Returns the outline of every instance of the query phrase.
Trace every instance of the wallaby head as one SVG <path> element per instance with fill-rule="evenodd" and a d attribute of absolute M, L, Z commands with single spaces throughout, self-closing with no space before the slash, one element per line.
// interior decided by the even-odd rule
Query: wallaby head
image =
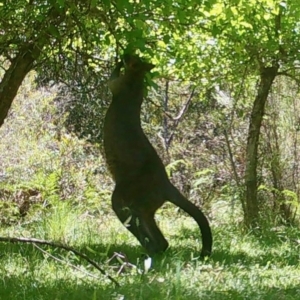
<path fill-rule="evenodd" d="M 110 89 L 114 96 L 118 96 L 122 95 L 122 98 L 125 90 L 128 90 L 128 87 L 134 85 L 135 87 L 134 91 L 138 91 L 143 87 L 145 74 L 155 67 L 153 64 L 143 61 L 139 56 L 130 54 L 125 54 L 121 59 L 121 60 L 116 66 L 114 70 L 111 75 L 108 85 Z M 121 70 L 123 67 L 124 71 L 122 73 Z"/>
<path fill-rule="evenodd" d="M 128 71 L 131 74 L 144 74 L 147 72 L 148 72 L 156 66 L 154 64 L 148 63 L 144 61 L 138 56 L 137 55 L 125 54 L 122 59 L 125 70 L 125 75 Z"/>

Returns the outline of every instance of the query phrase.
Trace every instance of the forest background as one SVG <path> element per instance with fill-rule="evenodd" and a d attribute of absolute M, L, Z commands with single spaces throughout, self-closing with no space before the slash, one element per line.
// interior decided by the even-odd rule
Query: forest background
<path fill-rule="evenodd" d="M 1 61 L 0 104 L 0 206 L 1 236 L 17 236 L 36 237 L 58 241 L 76 246 L 104 264 L 108 273 L 116 276 L 123 285 L 116 291 L 113 284 L 101 277 L 100 281 L 94 278 L 96 271 L 84 266 L 73 268 L 79 262 L 72 256 L 64 257 L 60 250 L 38 249 L 31 245 L 0 245 L 3 256 L 0 269 L 4 299 L 63 299 L 67 295 L 72 299 L 186 299 L 187 295 L 194 299 L 270 299 L 277 295 L 281 299 L 296 299 L 299 292 L 299 236 L 297 228 L 299 224 L 299 90 L 300 9 L 297 0 L 223 1 L 212 0 L 202 1 L 100 1 L 68 0 L 31 1 L 20 0 L 0 2 L 0 57 Z M 107 83 L 111 71 L 123 51 L 134 51 L 156 65 L 149 82 L 151 86 L 143 105 L 142 120 L 144 130 L 162 158 L 172 181 L 190 200 L 202 208 L 212 223 L 215 244 L 213 257 L 206 262 L 197 261 L 200 239 L 198 231 L 186 216 L 168 204 L 156 217 L 172 244 L 164 259 L 152 260 L 150 268 L 139 256 L 142 251 L 132 237 L 122 230 L 111 210 L 110 200 L 113 183 L 104 164 L 102 144 L 102 129 L 104 116 L 111 99 Z M 52 256 L 65 263 L 60 266 L 48 258 Z M 21 283 L 23 290 L 15 291 Z"/>

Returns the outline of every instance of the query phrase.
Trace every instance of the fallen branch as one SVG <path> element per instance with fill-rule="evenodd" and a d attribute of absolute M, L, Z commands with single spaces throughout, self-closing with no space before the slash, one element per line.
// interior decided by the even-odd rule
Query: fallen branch
<path fill-rule="evenodd" d="M 95 261 L 91 259 L 86 255 L 71 247 L 62 244 L 44 240 L 42 240 L 34 238 L 28 238 L 18 237 L 20 238 L 12 237 L 0 237 L 0 242 L 20 243 L 31 243 L 35 245 L 35 244 L 46 245 L 66 250 L 72 252 L 79 257 L 85 260 L 90 264 L 96 268 L 98 270 L 118 287 L 120 286 L 118 282 L 104 271 Z"/>
<path fill-rule="evenodd" d="M 101 279 L 97 276 L 96 276 L 93 274 L 81 269 L 77 266 L 72 264 L 57 257 L 51 254 L 44 250 L 40 247 L 34 243 L 33 244 L 34 248 L 35 247 L 44 254 L 48 256 L 54 260 L 66 265 L 78 271 L 96 279 Z"/>

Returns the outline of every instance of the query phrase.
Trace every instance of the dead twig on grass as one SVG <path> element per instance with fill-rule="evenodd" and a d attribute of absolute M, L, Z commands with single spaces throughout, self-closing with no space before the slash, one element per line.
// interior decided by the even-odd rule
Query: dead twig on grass
<path fill-rule="evenodd" d="M 72 252 L 79 257 L 85 260 L 90 264 L 96 268 L 98 270 L 111 281 L 118 287 L 120 286 L 118 282 L 104 271 L 95 261 L 89 258 L 86 254 L 82 253 L 75 249 L 69 246 L 54 242 L 50 241 L 33 238 L 13 237 L 0 237 L 0 242 L 19 243 L 29 243 L 34 244 L 47 245 L 51 247 L 54 247 L 66 250 Z"/>

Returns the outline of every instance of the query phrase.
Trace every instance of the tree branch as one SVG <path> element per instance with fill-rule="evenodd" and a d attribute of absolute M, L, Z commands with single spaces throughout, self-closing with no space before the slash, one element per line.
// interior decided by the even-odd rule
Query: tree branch
<path fill-rule="evenodd" d="M 33 238 L 28 238 L 18 237 L 20 238 L 14 237 L 0 237 L 0 242 L 19 243 L 30 243 L 34 245 L 36 244 L 45 245 L 62 249 L 72 252 L 79 257 L 85 260 L 90 264 L 96 268 L 98 270 L 111 281 L 118 287 L 120 286 L 118 282 L 104 271 L 95 261 L 89 258 L 86 254 L 82 253 L 75 249 L 69 246 L 54 242 L 50 241 Z"/>
<path fill-rule="evenodd" d="M 184 115 L 188 108 L 194 95 L 195 91 L 195 87 L 194 87 L 188 99 L 184 105 L 181 109 L 178 115 L 174 118 L 175 122 L 173 128 L 173 130 L 167 142 L 168 147 L 169 147 L 171 143 L 176 129 Z"/>

